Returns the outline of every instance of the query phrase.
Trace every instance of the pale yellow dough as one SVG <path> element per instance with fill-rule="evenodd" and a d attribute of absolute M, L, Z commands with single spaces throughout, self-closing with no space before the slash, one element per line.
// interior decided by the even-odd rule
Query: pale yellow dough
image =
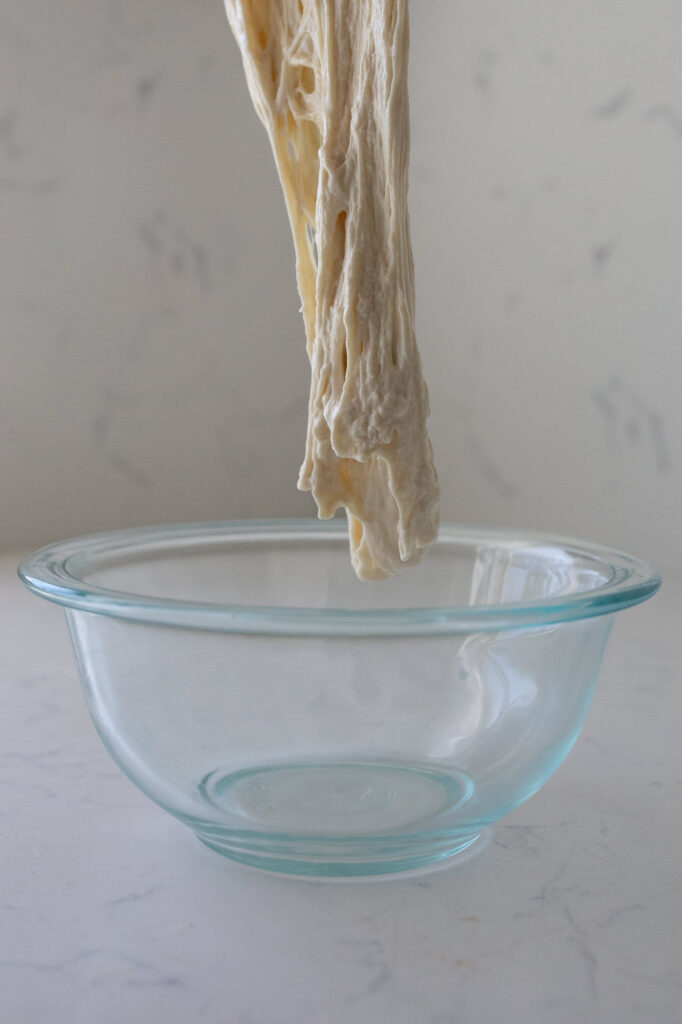
<path fill-rule="evenodd" d="M 306 455 L 299 478 L 299 488 L 312 491 L 322 518 L 331 517 L 339 506 L 347 509 L 353 567 L 360 579 L 381 579 L 417 562 L 438 534 L 439 488 L 427 431 L 428 401 L 414 330 L 414 278 L 407 209 L 409 138 L 407 74 L 409 40 L 407 0 L 226 0 L 227 17 L 242 54 L 247 80 L 254 105 L 269 134 L 287 204 L 296 250 L 296 265 L 312 373 Z"/>

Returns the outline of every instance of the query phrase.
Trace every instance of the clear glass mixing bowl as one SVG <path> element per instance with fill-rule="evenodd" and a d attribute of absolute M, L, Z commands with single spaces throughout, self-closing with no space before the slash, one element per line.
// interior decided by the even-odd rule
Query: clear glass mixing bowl
<path fill-rule="evenodd" d="M 186 824 L 208 845 L 231 858 L 276 871 L 321 876 L 382 874 L 426 866 L 465 850 L 489 826 L 536 792 L 564 759 L 584 723 L 614 614 L 655 594 L 661 580 L 644 562 L 619 552 L 550 536 L 477 527 L 446 526 L 423 564 L 383 583 L 360 583 L 350 567 L 344 522 L 254 521 L 238 523 L 193 524 L 123 531 L 70 540 L 38 551 L 21 564 L 20 576 L 31 590 L 64 606 L 89 709 L 102 740 L 121 768 L 143 792 Z"/>

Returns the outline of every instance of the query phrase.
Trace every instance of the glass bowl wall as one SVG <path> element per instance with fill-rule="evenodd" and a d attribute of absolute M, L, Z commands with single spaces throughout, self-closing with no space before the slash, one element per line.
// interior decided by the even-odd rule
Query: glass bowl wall
<path fill-rule="evenodd" d="M 34 591 L 64 606 L 90 712 L 99 733 L 116 762 L 145 794 L 187 824 L 208 845 L 232 858 L 272 870 L 320 876 L 381 874 L 427 866 L 464 850 L 488 827 L 537 791 L 567 755 L 585 720 L 614 613 L 653 595 L 661 581 L 646 564 L 622 553 L 559 538 L 485 528 L 446 526 L 423 564 L 379 585 L 358 582 L 349 565 L 345 523 L 267 522 L 188 524 L 79 538 L 38 551 L 19 567 L 23 581 Z"/>

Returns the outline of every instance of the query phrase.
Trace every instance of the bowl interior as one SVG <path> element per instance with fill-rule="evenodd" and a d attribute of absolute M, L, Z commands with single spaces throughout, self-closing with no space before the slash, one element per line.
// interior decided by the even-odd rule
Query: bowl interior
<path fill-rule="evenodd" d="M 376 585 L 359 582 L 350 566 L 345 529 L 318 528 L 315 523 L 310 530 L 292 533 L 265 529 L 257 534 L 236 530 L 228 534 L 209 531 L 192 535 L 169 535 L 146 545 L 131 537 L 128 543 L 84 551 L 68 557 L 67 570 L 88 584 L 141 597 L 227 605 L 360 610 L 482 606 L 535 601 L 591 591 L 605 585 L 614 577 L 614 565 L 596 555 L 563 545 L 502 536 L 444 531 L 420 566 Z"/>
<path fill-rule="evenodd" d="M 345 521 L 286 520 L 241 522 L 198 523 L 127 530 L 72 539 L 35 552 L 19 566 L 19 575 L 28 587 L 45 598 L 73 608 L 142 621 L 193 628 L 250 633 L 393 635 L 439 634 L 576 620 L 615 612 L 649 598 L 660 587 L 660 578 L 645 562 L 615 550 L 553 536 L 487 527 L 443 525 L 436 543 L 419 566 L 382 583 L 358 582 L 350 565 Z"/>

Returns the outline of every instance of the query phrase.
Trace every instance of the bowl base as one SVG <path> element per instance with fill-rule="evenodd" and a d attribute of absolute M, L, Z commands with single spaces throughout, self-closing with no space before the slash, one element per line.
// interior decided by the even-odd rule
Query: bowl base
<path fill-rule="evenodd" d="M 479 840 L 482 832 L 449 837 L 447 842 L 429 841 L 409 843 L 410 854 L 405 851 L 398 857 L 392 846 L 382 849 L 375 844 L 363 851 L 359 848 L 342 850 L 298 850 L 298 856 L 294 856 L 294 851 L 268 852 L 249 848 L 247 844 L 235 844 L 231 837 L 205 833 L 198 831 L 194 832 L 204 845 L 229 859 L 276 874 L 304 876 L 313 879 L 341 879 L 383 877 L 407 873 L 419 873 L 442 866 L 466 852 Z"/>
<path fill-rule="evenodd" d="M 219 769 L 207 775 L 198 788 L 206 802 L 226 815 L 237 827 L 191 824 L 198 837 L 212 849 L 235 860 L 275 872 L 320 877 L 341 877 L 381 875 L 418 869 L 456 855 L 471 846 L 480 833 L 445 826 L 445 816 L 470 799 L 474 784 L 464 773 L 435 771 L 415 764 L 334 762 L 269 765 L 236 772 Z"/>

